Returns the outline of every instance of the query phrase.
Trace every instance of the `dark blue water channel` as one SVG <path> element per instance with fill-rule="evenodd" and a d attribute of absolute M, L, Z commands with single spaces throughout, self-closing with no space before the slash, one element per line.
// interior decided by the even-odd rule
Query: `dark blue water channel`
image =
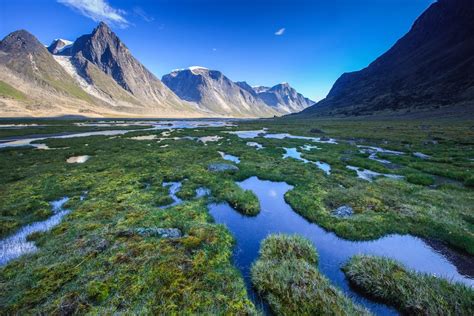
<path fill-rule="evenodd" d="M 392 315 L 397 313 L 394 309 L 366 299 L 351 289 L 341 269 L 344 263 L 348 261 L 351 256 L 358 254 L 367 254 L 388 257 L 399 261 L 409 268 L 434 275 L 474 286 L 474 280 L 460 274 L 452 263 L 441 254 L 437 252 L 421 239 L 410 235 L 389 235 L 373 241 L 351 241 L 343 239 L 313 223 L 309 222 L 293 210 L 284 200 L 284 194 L 293 188 L 285 182 L 276 182 L 261 180 L 256 177 L 252 177 L 244 181 L 238 183 L 240 187 L 254 192 L 260 201 L 261 211 L 256 217 L 250 217 L 242 215 L 225 203 L 209 204 L 209 211 L 217 223 L 225 224 L 232 233 L 236 240 L 236 244 L 233 258 L 235 264 L 242 274 L 246 283 L 250 298 L 259 306 L 265 305 L 251 287 L 250 272 L 251 264 L 257 259 L 259 247 L 262 240 L 270 234 L 277 233 L 300 234 L 313 242 L 320 256 L 319 270 L 330 279 L 332 283 L 341 289 L 356 302 L 364 306 L 377 315 Z"/>

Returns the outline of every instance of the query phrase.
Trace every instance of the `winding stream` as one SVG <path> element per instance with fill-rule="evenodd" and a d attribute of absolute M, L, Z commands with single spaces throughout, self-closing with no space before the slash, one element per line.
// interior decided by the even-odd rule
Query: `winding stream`
<path fill-rule="evenodd" d="M 70 213 L 70 209 L 64 209 L 64 204 L 70 199 L 65 197 L 50 203 L 54 214 L 46 220 L 32 223 L 21 228 L 14 234 L 4 239 L 0 240 L 0 266 L 6 265 L 10 261 L 15 259 L 25 254 L 34 252 L 38 249 L 33 241 L 28 241 L 27 237 L 36 232 L 45 232 L 49 230 L 60 223 L 63 217 Z"/>
<path fill-rule="evenodd" d="M 283 155 L 283 159 L 291 158 L 302 161 L 302 162 L 307 163 L 311 163 L 315 165 L 320 169 L 326 173 L 328 175 L 330 175 L 331 171 L 331 169 L 330 165 L 324 162 L 320 161 L 314 161 L 308 160 L 302 157 L 302 153 L 300 152 L 295 148 L 284 148 L 285 152 Z"/>
<path fill-rule="evenodd" d="M 244 277 L 250 296 L 259 307 L 264 304 L 251 287 L 250 272 L 251 263 L 256 260 L 261 240 L 271 233 L 280 233 L 299 234 L 311 240 L 314 244 L 320 256 L 319 269 L 324 274 L 337 286 L 356 302 L 363 305 L 378 315 L 388 315 L 397 314 L 395 310 L 385 305 L 368 300 L 351 289 L 340 267 L 352 256 L 358 254 L 367 254 L 388 257 L 399 261 L 411 269 L 435 275 L 466 284 L 474 287 L 474 279 L 459 273 L 454 265 L 441 254 L 437 252 L 421 239 L 410 235 L 389 235 L 373 241 L 350 241 L 338 237 L 333 233 L 325 230 L 316 224 L 311 223 L 295 212 L 284 200 L 284 194 L 293 188 L 285 182 L 276 182 L 261 180 L 256 177 L 251 177 L 237 184 L 244 189 L 253 191 L 259 199 L 262 211 L 255 217 L 248 217 L 240 214 L 226 203 L 214 204 L 209 204 L 209 211 L 217 223 L 225 224 L 232 233 L 236 240 L 236 244 L 233 257 L 234 262 Z"/>
<path fill-rule="evenodd" d="M 168 187 L 169 189 L 169 196 L 172 198 L 173 202 L 167 205 L 159 207 L 163 209 L 175 206 L 183 202 L 176 194 L 181 190 L 182 184 L 181 182 L 163 182 L 162 186 L 164 187 Z"/>

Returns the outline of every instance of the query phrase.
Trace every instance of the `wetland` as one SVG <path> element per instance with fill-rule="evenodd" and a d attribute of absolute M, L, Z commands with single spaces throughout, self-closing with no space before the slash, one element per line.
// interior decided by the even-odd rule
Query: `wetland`
<path fill-rule="evenodd" d="M 308 273 L 340 293 L 335 299 L 353 303 L 358 312 L 388 315 L 407 312 L 407 303 L 388 297 L 374 298 L 369 291 L 382 279 L 358 281 L 365 272 L 359 260 L 387 260 L 413 274 L 435 278 L 433 282 L 446 282 L 464 296 L 463 305 L 473 296 L 474 206 L 474 133 L 470 122 L 420 122 L 325 120 L 297 121 L 278 119 L 274 120 L 162 120 L 11 121 L 0 126 L 0 195 L 2 202 L 0 228 L 0 305 L 6 313 L 63 313 L 71 310 L 77 313 L 208 313 L 253 314 L 279 311 L 263 287 L 265 274 L 258 274 L 258 284 L 251 276 L 252 267 L 259 259 L 259 248 L 269 235 L 282 233 L 304 237 L 318 254 L 318 260 L 293 264 L 314 267 Z M 448 286 L 437 286 L 435 296 L 450 302 Z M 372 270 L 394 268 L 386 262 L 370 261 L 366 266 Z M 340 207 L 352 210 L 347 217 L 333 216 Z M 406 277 L 403 287 L 415 286 Z M 387 272 L 382 280 L 393 277 Z"/>

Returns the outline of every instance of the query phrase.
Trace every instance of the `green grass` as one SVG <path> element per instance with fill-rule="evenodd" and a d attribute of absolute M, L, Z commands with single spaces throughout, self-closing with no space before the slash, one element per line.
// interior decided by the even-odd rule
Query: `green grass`
<path fill-rule="evenodd" d="M 26 95 L 5 82 L 0 80 L 0 96 L 3 97 L 15 99 L 20 100 L 24 100 L 26 99 Z"/>
<path fill-rule="evenodd" d="M 354 256 L 345 266 L 343 270 L 352 285 L 366 294 L 393 306 L 405 315 L 471 315 L 474 308 L 474 290 L 462 284 L 450 282 L 433 276 L 410 271 L 400 264 L 392 260 L 384 258 L 367 256 Z"/>
<path fill-rule="evenodd" d="M 434 182 L 435 181 L 433 177 L 432 176 L 423 174 L 416 173 L 414 174 L 410 174 L 406 176 L 407 181 L 414 184 L 425 185 L 432 185 Z"/>
<path fill-rule="evenodd" d="M 447 184 L 432 187 L 380 178 L 371 183 L 358 179 L 345 165 L 349 163 L 382 172 L 431 175 L 430 169 L 467 183 L 473 177 L 474 137 L 470 122 L 316 121 L 261 120 L 238 122 L 239 127 L 174 130 L 171 137 L 218 135 L 224 137 L 222 141 L 204 144 L 191 140 L 138 141 L 127 139 L 131 136 L 157 134 L 162 131 L 139 131 L 114 138 L 103 136 L 44 140 L 53 150 L 40 150 L 29 148 L 0 148 L 0 237 L 8 236 L 24 225 L 51 216 L 49 202 L 64 196 L 71 197 L 70 208 L 74 210 L 53 231 L 32 236 L 41 251 L 21 258 L 0 269 L 0 306 L 9 314 L 66 312 L 68 307 L 78 313 L 180 313 L 235 314 L 254 313 L 255 309 L 248 299 L 242 278 L 231 262 L 233 240 L 226 228 L 215 224 L 207 213 L 206 203 L 226 201 L 244 214 L 257 214 L 260 209 L 258 200 L 251 192 L 242 190 L 235 182 L 254 176 L 264 180 L 284 181 L 295 187 L 284 196 L 294 210 L 311 221 L 345 238 L 356 240 L 377 238 L 390 233 L 410 234 L 437 239 L 474 255 L 473 196 L 471 187 Z M 283 147 L 299 147 L 310 142 L 296 139 L 254 139 L 266 148 L 259 151 L 244 144 L 248 141 L 224 132 L 233 129 L 258 129 L 267 126 L 271 132 L 287 132 L 297 135 L 316 136 L 309 131 L 314 127 L 324 130 L 327 136 L 340 140 L 338 145 L 318 144 L 321 150 L 302 151 L 306 159 L 326 161 L 332 165 L 331 175 L 327 176 L 315 166 L 291 159 L 282 159 Z M 97 129 L 73 126 L 72 121 L 8 120 L 8 123 L 37 123 L 51 126 L 0 131 L 0 136 L 75 132 Z M 383 156 L 400 166 L 391 170 L 359 153 L 356 147 L 345 141 L 357 138 L 357 143 L 404 151 L 406 156 Z M 141 227 L 179 228 L 186 236 L 176 241 L 149 237 L 119 237 L 117 232 Z M 239 171 L 216 173 L 207 170 L 210 163 L 223 162 L 217 150 L 240 157 Z M 158 206 L 169 203 L 168 189 L 161 186 L 164 181 L 182 181 L 182 189 L 178 194 L 185 202 L 181 205 L 161 211 Z M 331 217 L 331 210 L 344 204 L 352 206 L 357 214 L 348 220 Z M 302 273 L 318 280 L 322 277 L 305 254 L 305 263 L 297 263 Z M 198 186 L 211 189 L 212 197 L 200 200 L 193 197 Z M 85 164 L 66 164 L 66 158 L 78 155 L 91 155 Z M 418 151 L 431 155 L 430 161 L 421 161 L 409 153 Z M 87 199 L 81 203 L 78 198 L 85 191 L 89 192 Z M 104 251 L 99 251 L 104 239 L 108 245 Z M 419 127 L 431 123 L 430 130 Z M 330 285 L 326 279 L 319 284 Z M 437 144 L 424 142 L 435 139 Z"/>
<path fill-rule="evenodd" d="M 298 236 L 278 235 L 270 235 L 261 244 L 259 259 L 253 264 L 251 272 L 252 282 L 260 294 L 266 299 L 272 310 L 276 315 L 365 315 L 370 314 L 361 307 L 356 305 L 336 288 L 330 284 L 329 280 L 320 273 L 317 268 L 318 256 L 310 241 Z"/>

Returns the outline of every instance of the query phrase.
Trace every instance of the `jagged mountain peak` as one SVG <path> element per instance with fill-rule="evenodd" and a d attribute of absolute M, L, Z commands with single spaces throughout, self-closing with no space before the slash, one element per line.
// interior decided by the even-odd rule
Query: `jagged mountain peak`
<path fill-rule="evenodd" d="M 263 86 L 252 86 L 252 88 L 255 92 L 259 93 L 268 91 L 271 87 Z"/>
<path fill-rule="evenodd" d="M 33 52 L 42 51 L 46 48 L 40 43 L 36 37 L 29 32 L 23 29 L 12 32 L 7 35 L 0 43 L 0 50 L 7 52 Z"/>
<path fill-rule="evenodd" d="M 280 108 L 283 111 L 287 113 L 297 112 L 302 110 L 314 104 L 313 101 L 305 97 L 299 93 L 292 87 L 287 82 L 283 82 L 274 86 L 270 88 L 266 87 L 258 87 L 254 88 L 260 98 L 267 104 L 271 106 Z"/>
<path fill-rule="evenodd" d="M 70 55 L 72 46 L 74 42 L 72 41 L 67 40 L 59 38 L 54 40 L 53 41 L 48 47 L 48 51 L 53 54 L 56 55 Z"/>
<path fill-rule="evenodd" d="M 217 113 L 228 116 L 247 117 L 272 116 L 279 113 L 275 110 L 268 106 L 260 100 L 254 97 L 253 91 L 248 91 L 225 76 L 222 72 L 199 66 L 194 66 L 184 69 L 177 69 L 162 77 L 162 81 L 166 85 L 181 98 L 188 101 L 194 102 L 205 108 Z"/>
<path fill-rule="evenodd" d="M 98 32 L 112 33 L 111 29 L 105 22 L 101 21 L 98 25 L 93 31 L 92 33 L 94 34 Z"/>

